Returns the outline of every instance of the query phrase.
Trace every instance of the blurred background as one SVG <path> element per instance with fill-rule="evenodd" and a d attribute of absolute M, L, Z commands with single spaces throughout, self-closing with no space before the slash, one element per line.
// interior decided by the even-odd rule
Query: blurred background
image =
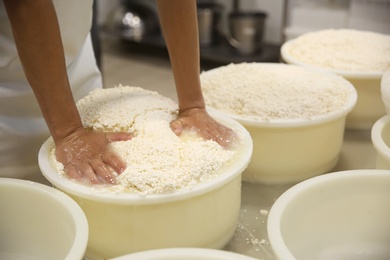
<path fill-rule="evenodd" d="M 280 62 L 280 46 L 285 42 L 307 32 L 328 28 L 352 28 L 390 34 L 390 0 L 220 0 L 198 0 L 198 14 L 201 61 L 201 70 L 207 70 L 230 63 L 247 62 Z M 95 52 L 103 75 L 104 87 L 108 88 L 120 84 L 140 87 L 158 92 L 163 95 L 177 101 L 173 77 L 167 52 L 160 29 L 155 0 L 95 0 L 95 23 L 92 31 L 95 47 Z M 290 185 L 269 186 L 243 183 L 242 198 L 239 225 L 234 237 L 224 249 L 253 256 L 259 259 L 270 260 L 275 259 L 267 237 L 266 227 L 268 211 L 273 203 Z M 371 142 L 370 131 L 350 131 L 345 137 L 342 153 L 342 159 L 337 167 L 338 170 L 375 168 L 376 152 Z"/>
<path fill-rule="evenodd" d="M 390 34 L 390 0 L 384 0 L 207 0 L 198 0 L 198 13 L 199 33 L 201 48 L 201 69 L 205 70 L 231 63 L 246 62 L 276 62 L 280 61 L 279 53 L 281 45 L 287 40 L 292 39 L 306 32 L 329 28 L 352 28 Z M 95 12 L 93 34 L 96 56 L 104 77 L 104 87 L 111 87 L 120 83 L 127 85 L 136 85 L 157 90 L 162 94 L 175 98 L 172 89 L 173 80 L 170 70 L 169 61 L 160 28 L 155 0 L 95 0 Z"/>

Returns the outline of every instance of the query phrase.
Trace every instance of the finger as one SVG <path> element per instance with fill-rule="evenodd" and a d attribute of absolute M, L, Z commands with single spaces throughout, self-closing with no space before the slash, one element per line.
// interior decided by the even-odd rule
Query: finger
<path fill-rule="evenodd" d="M 115 180 L 114 176 L 111 174 L 110 170 L 106 165 L 106 164 L 99 160 L 95 160 L 90 163 L 94 171 L 103 181 L 107 183 L 114 184 L 116 183 Z"/>
<path fill-rule="evenodd" d="M 213 140 L 214 141 L 218 143 L 222 148 L 228 148 L 230 143 L 224 136 L 218 135 L 214 137 Z"/>
<path fill-rule="evenodd" d="M 105 151 L 107 152 L 103 153 L 102 158 L 103 162 L 110 166 L 111 167 L 119 174 L 121 174 L 126 168 L 126 163 L 118 156 L 113 152 L 111 151 Z"/>
<path fill-rule="evenodd" d="M 118 133 L 107 133 L 105 134 L 107 139 L 109 142 L 120 141 L 126 141 L 131 139 L 135 136 L 131 133 L 120 132 Z"/>
<path fill-rule="evenodd" d="M 67 176 L 72 179 L 77 180 L 81 179 L 83 176 L 79 173 L 74 165 L 67 165 L 66 167 L 65 165 L 64 171 Z"/>
<path fill-rule="evenodd" d="M 97 177 L 92 167 L 87 163 L 84 163 L 77 166 L 77 168 L 78 170 L 84 178 L 86 178 L 89 182 L 93 184 L 97 184 L 101 183 Z"/>
<path fill-rule="evenodd" d="M 178 136 L 180 136 L 182 134 L 183 130 L 183 124 L 181 120 L 175 120 L 170 123 L 171 130 Z"/>
<path fill-rule="evenodd" d="M 206 138 L 216 142 L 224 148 L 229 148 L 231 144 L 235 141 L 235 132 L 230 129 L 226 128 L 226 131 L 222 131 L 210 130 L 205 134 L 208 138 Z"/>

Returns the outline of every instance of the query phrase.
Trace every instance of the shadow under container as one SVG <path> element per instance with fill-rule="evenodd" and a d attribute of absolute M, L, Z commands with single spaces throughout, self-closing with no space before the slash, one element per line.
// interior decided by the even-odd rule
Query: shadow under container
<path fill-rule="evenodd" d="M 358 94 L 358 99 L 355 106 L 348 116 L 346 122 L 346 128 L 360 130 L 370 129 L 377 120 L 386 114 L 386 110 L 381 98 L 381 80 L 384 74 L 385 73 L 366 72 L 368 73 L 357 73 L 346 71 L 322 68 L 309 64 L 301 62 L 299 59 L 293 57 L 288 53 L 288 49 L 294 44 L 294 38 L 284 43 L 281 48 L 281 59 L 288 64 L 298 65 L 332 73 L 341 76 L 350 82 L 356 90 Z"/>
<path fill-rule="evenodd" d="M 365 169 L 335 172 L 314 177 L 297 184 L 282 194 L 271 207 L 268 218 L 267 229 L 270 243 L 274 251 L 276 259 L 283 260 L 310 259 L 326 260 L 331 259 L 358 259 L 362 260 L 381 259 L 390 259 L 390 205 L 389 201 L 390 195 L 390 170 Z"/>
<path fill-rule="evenodd" d="M 216 178 L 199 184 L 188 190 L 175 192 L 167 194 L 152 194 L 145 196 L 132 193 L 107 193 L 91 192 L 90 187 L 84 186 L 59 175 L 48 158 L 50 147 L 51 139 L 47 140 L 41 148 L 39 155 L 39 165 L 45 177 L 57 188 L 65 192 L 77 202 L 83 210 L 88 220 L 90 233 L 86 256 L 91 260 L 117 257 L 140 251 L 171 247 L 197 247 L 219 249 L 225 246 L 229 242 L 237 227 L 241 200 L 241 187 L 242 173 L 248 164 L 252 153 L 252 141 L 248 132 L 238 123 L 228 117 L 214 116 L 218 121 L 237 129 L 244 134 L 239 150 L 231 166 Z"/>

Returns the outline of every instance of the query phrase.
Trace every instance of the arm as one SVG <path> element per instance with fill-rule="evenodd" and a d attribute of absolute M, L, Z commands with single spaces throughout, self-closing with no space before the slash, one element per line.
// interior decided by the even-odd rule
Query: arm
<path fill-rule="evenodd" d="M 112 177 L 107 168 L 106 163 L 118 171 L 124 168 L 123 162 L 118 158 L 114 156 L 107 150 L 108 141 L 105 134 L 93 132 L 83 128 L 79 114 L 73 98 L 67 75 L 65 60 L 58 22 L 55 10 L 51 0 L 5 0 L 4 4 L 11 24 L 18 53 L 26 76 L 30 84 L 41 109 L 44 118 L 56 145 L 56 151 L 57 159 L 64 164 L 66 173 L 74 178 L 78 179 L 84 176 L 93 182 L 98 183 L 97 174 L 107 181 L 112 182 Z M 96 158 L 100 159 L 103 155 L 112 159 L 107 159 L 105 163 L 101 162 L 97 162 Z M 88 152 L 82 149 L 89 146 Z"/>
<path fill-rule="evenodd" d="M 33 90 L 37 100 L 40 105 L 42 113 L 48 125 L 52 136 L 56 143 L 67 136 L 76 129 L 82 127 L 81 121 L 70 90 L 69 83 L 66 72 L 65 61 L 62 44 L 55 11 L 51 1 L 42 0 L 30 1 L 8 0 L 4 1 L 12 27 L 17 50 L 23 66 L 25 74 Z M 50 96 L 46 95 L 50 92 Z M 64 104 L 60 106 L 57 104 Z"/>
<path fill-rule="evenodd" d="M 205 108 L 205 106 L 200 85 L 200 79 L 199 77 L 200 71 L 198 31 L 196 8 L 196 0 L 158 0 L 158 9 L 160 16 L 160 20 L 164 36 L 168 49 L 175 81 L 180 109 L 185 110 L 191 108 Z"/>
<path fill-rule="evenodd" d="M 200 60 L 196 0 L 157 0 L 159 14 L 165 41 L 168 49 L 178 97 L 179 105 L 179 118 L 171 123 L 172 130 L 179 136 L 184 129 L 190 129 L 195 127 L 203 138 L 213 140 L 225 147 L 234 139 L 234 135 L 233 131 L 219 124 L 212 118 L 208 114 L 205 108 L 205 104 L 202 93 L 200 81 Z"/>

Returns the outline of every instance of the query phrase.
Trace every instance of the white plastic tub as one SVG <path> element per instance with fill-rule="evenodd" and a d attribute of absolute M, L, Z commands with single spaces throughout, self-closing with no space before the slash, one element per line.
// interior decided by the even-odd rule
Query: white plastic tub
<path fill-rule="evenodd" d="M 373 145 L 377 153 L 376 160 L 376 169 L 390 169 L 390 116 L 386 115 L 377 121 L 374 125 L 371 131 L 371 137 Z"/>
<path fill-rule="evenodd" d="M 253 138 L 254 148 L 251 162 L 245 171 L 243 176 L 244 180 L 255 183 L 274 184 L 292 183 L 301 181 L 314 176 L 325 173 L 333 169 L 339 160 L 339 156 L 343 142 L 345 122 L 349 109 L 353 107 L 353 99 L 352 99 L 345 111 L 326 116 L 310 121 L 278 123 L 258 123 L 252 122 L 232 116 L 232 117 L 245 126 Z"/>
<path fill-rule="evenodd" d="M 166 249 L 160 249 L 140 252 L 119 257 L 111 260 L 256 260 L 254 258 L 236 253 L 225 251 L 212 249 L 198 248 L 168 248 Z"/>
<path fill-rule="evenodd" d="M 87 246 L 88 234 L 88 225 L 86 217 L 78 205 L 64 193 L 55 189 L 42 184 L 16 179 L 0 178 L 0 259 L 28 259 L 51 260 L 55 259 L 78 260 L 83 258 Z"/>
<path fill-rule="evenodd" d="M 281 260 L 330 260 L 354 259 L 365 260 L 371 260 L 390 259 L 390 205 L 389 201 L 390 195 L 390 171 L 372 169 L 337 172 L 315 177 L 295 185 L 280 196 L 270 210 L 267 227 L 269 240 L 277 258 Z"/>
<path fill-rule="evenodd" d="M 333 73 L 343 77 L 351 83 L 355 88 L 358 94 L 358 99 L 356 104 L 352 111 L 348 114 L 346 122 L 346 129 L 370 129 L 377 120 L 387 113 L 381 99 L 381 79 L 384 73 L 377 72 L 357 73 L 347 71 L 337 70 L 315 67 L 314 65 L 303 63 L 298 59 L 290 55 L 288 50 L 294 45 L 295 38 L 284 43 L 281 48 L 281 56 L 283 61 L 289 64 L 293 64 L 313 68 Z"/>
<path fill-rule="evenodd" d="M 227 244 L 236 230 L 241 200 L 241 174 L 247 166 L 252 154 L 252 140 L 246 129 L 230 118 L 216 112 L 211 114 L 220 122 L 243 133 L 241 144 L 231 166 L 219 176 L 188 190 L 166 194 L 152 194 L 145 196 L 129 193 L 104 193 L 92 192 L 90 188 L 74 182 L 65 177 L 61 177 L 50 162 L 49 155 L 49 148 L 50 138 L 42 147 L 39 154 L 39 165 L 44 175 L 54 186 L 70 195 L 80 206 L 86 214 L 90 229 L 88 246 L 86 256 L 92 259 L 102 259 L 116 257 L 139 251 L 170 247 L 201 247 L 218 249 Z"/>
<path fill-rule="evenodd" d="M 357 100 L 357 93 L 353 86 L 346 80 L 339 76 L 329 73 L 302 68 L 301 69 L 306 70 L 314 75 L 324 76 L 333 78 L 350 90 L 347 100 L 342 108 L 325 114 L 314 116 L 308 119 L 293 119 L 263 120 L 249 119 L 248 117 L 235 114 L 231 112 L 224 111 L 223 108 L 215 107 L 243 125 L 249 132 L 253 140 L 253 152 L 251 161 L 243 175 L 243 180 L 248 182 L 268 184 L 278 184 L 298 182 L 311 177 L 328 172 L 337 164 L 343 142 L 346 118 L 355 105 Z M 265 63 L 256 65 L 260 65 L 259 70 L 263 68 L 282 68 L 287 66 L 296 67 L 295 65 L 289 65 L 273 63 Z M 204 75 L 218 73 L 218 68 L 204 72 Z M 228 92 L 230 87 L 236 87 L 234 86 L 224 86 Z M 261 87 L 262 81 L 257 84 Z M 283 77 L 283 73 L 280 73 L 280 77 Z M 310 85 L 310 80 L 306 82 Z"/>

